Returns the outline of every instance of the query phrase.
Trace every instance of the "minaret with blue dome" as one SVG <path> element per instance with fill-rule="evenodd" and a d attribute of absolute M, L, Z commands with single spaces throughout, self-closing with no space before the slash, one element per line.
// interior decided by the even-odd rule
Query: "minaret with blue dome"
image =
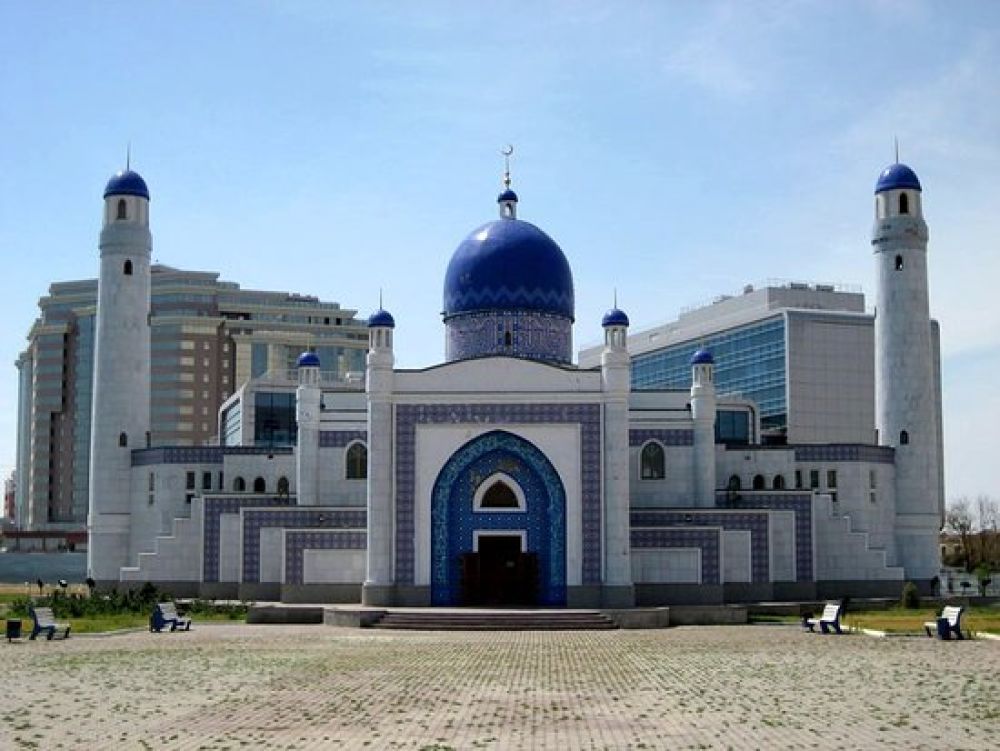
<path fill-rule="evenodd" d="M 120 568 L 129 564 L 138 553 L 131 529 L 151 523 L 146 505 L 132 507 L 130 482 L 132 449 L 147 447 L 150 440 L 150 334 L 149 330 L 151 239 L 149 224 L 150 193 L 144 179 L 129 167 L 110 178 L 104 190 L 103 224 L 100 236 L 100 265 L 96 322 L 90 460 L 88 574 L 99 582 L 118 582 Z"/>
<path fill-rule="evenodd" d="M 938 573 L 937 538 L 943 518 L 943 498 L 939 457 L 940 440 L 935 363 L 929 307 L 927 264 L 928 229 L 922 214 L 922 186 L 913 169 L 896 161 L 879 174 L 875 188 L 875 218 L 872 241 L 877 273 L 875 327 L 875 387 L 876 425 L 879 443 L 895 448 L 896 522 L 896 551 L 889 551 L 914 579 L 927 582 Z"/>
<path fill-rule="evenodd" d="M 486 356 L 507 356 L 564 364 L 572 362 L 572 327 L 574 319 L 574 289 L 571 267 L 559 246 L 544 232 L 533 224 L 517 218 L 518 197 L 511 188 L 509 170 L 505 175 L 503 192 L 497 197 L 500 218 L 476 228 L 456 249 L 447 268 L 443 299 L 443 317 L 446 328 L 446 361 L 453 361 Z"/>

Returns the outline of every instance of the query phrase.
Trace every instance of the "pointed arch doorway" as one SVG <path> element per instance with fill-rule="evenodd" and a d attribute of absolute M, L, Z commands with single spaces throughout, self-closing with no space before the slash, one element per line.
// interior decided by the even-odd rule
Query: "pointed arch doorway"
<path fill-rule="evenodd" d="M 565 491 L 557 472 L 544 454 L 532 443 L 507 431 L 492 431 L 476 438 L 459 448 L 441 469 L 433 489 L 431 509 L 431 548 L 432 602 L 436 605 L 533 605 L 560 606 L 566 603 L 566 550 Z"/>

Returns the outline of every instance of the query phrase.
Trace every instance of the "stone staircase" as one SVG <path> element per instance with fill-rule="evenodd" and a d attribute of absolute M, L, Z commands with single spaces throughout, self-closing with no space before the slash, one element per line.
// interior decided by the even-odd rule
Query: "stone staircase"
<path fill-rule="evenodd" d="M 418 610 L 389 610 L 379 619 L 371 624 L 372 628 L 410 630 L 460 631 L 515 631 L 538 630 L 606 630 L 618 628 L 617 624 L 604 613 L 594 610 L 546 610 L 422 609 Z"/>

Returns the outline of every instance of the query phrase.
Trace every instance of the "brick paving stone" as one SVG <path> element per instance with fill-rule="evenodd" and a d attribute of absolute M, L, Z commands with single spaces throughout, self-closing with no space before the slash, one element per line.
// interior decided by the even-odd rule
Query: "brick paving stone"
<path fill-rule="evenodd" d="M 134 633 L 100 637 L 73 637 L 64 642 L 24 642 L 0 647 L 8 691 L 0 707 L 0 749 L 38 748 L 89 749 L 520 749 L 996 748 L 1000 732 L 1000 641 L 942 642 L 924 638 L 823 637 L 786 626 L 687 627 L 647 631 L 458 633 L 362 631 L 319 626 L 226 625 L 199 625 L 189 634 Z"/>

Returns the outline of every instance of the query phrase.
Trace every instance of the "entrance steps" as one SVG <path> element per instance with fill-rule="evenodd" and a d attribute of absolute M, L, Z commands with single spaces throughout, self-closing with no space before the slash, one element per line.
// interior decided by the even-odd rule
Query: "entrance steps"
<path fill-rule="evenodd" d="M 372 628 L 410 630 L 461 631 L 514 631 L 537 630 L 605 630 L 618 628 L 617 624 L 608 616 L 598 610 L 526 610 L 444 609 L 396 610 L 390 609 L 370 624 Z"/>

